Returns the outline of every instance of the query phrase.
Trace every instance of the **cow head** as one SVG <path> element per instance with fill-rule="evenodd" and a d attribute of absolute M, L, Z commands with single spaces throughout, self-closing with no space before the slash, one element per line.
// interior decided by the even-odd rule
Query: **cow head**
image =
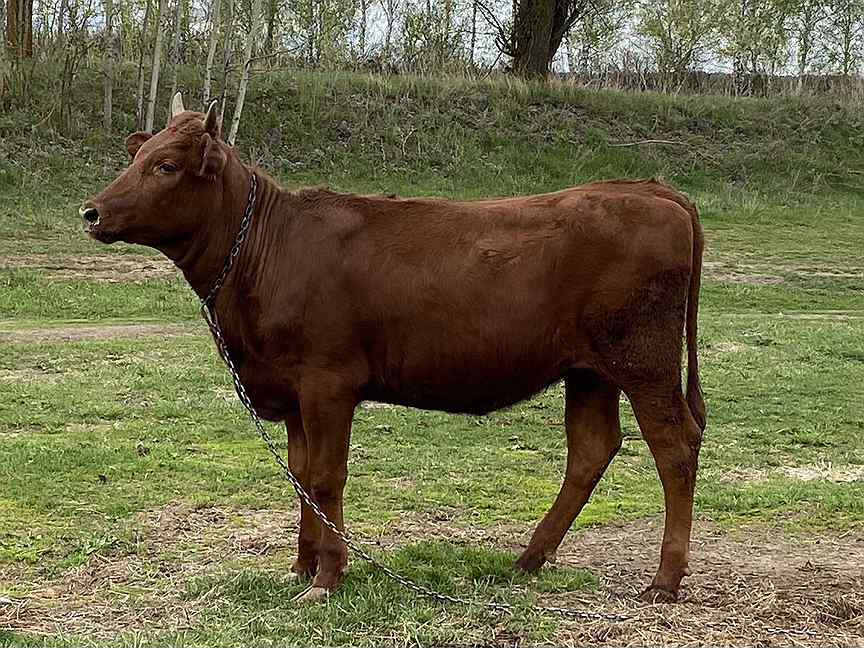
<path fill-rule="evenodd" d="M 107 243 L 121 241 L 155 247 L 164 251 L 191 239 L 201 228 L 220 215 L 226 195 L 225 187 L 231 166 L 239 167 L 232 149 L 219 139 L 221 124 L 213 101 L 206 114 L 184 110 L 181 94 L 177 92 L 172 101 L 171 119 L 163 130 L 154 135 L 143 132 L 133 133 L 126 138 L 126 147 L 132 159 L 130 166 L 111 184 L 94 198 L 84 203 L 79 210 L 85 229 L 94 239 Z"/>

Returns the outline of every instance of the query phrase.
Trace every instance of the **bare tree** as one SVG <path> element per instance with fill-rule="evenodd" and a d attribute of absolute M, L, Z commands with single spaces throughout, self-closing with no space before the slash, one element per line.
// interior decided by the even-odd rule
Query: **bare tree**
<path fill-rule="evenodd" d="M 110 134 L 112 129 L 113 95 L 114 71 L 114 62 L 116 55 L 116 45 L 114 27 L 114 4 L 113 0 L 104 0 L 105 24 L 104 78 L 104 105 L 103 124 L 106 134 Z"/>
<path fill-rule="evenodd" d="M 258 26 L 261 10 L 261 0 L 252 0 L 249 31 L 246 36 L 243 70 L 239 84 L 237 98 L 233 115 L 232 123 L 227 141 L 230 145 L 234 145 L 239 128 L 242 112 L 244 106 L 250 73 L 251 64 L 255 48 L 255 42 L 259 27 Z"/>
<path fill-rule="evenodd" d="M 161 56 L 162 38 L 163 32 L 162 28 L 164 16 L 165 4 L 165 0 L 159 0 L 156 30 L 151 71 L 150 88 L 148 99 L 147 111 L 144 130 L 147 132 L 152 132 L 155 114 L 155 106 L 157 95 L 161 62 Z"/>
<path fill-rule="evenodd" d="M 138 63 L 137 86 L 136 104 L 137 108 L 137 129 L 143 129 L 145 123 L 144 100 L 144 85 L 145 81 L 144 66 L 144 61 L 146 57 L 151 8 L 151 0 L 145 0 L 145 11 L 144 20 L 141 26 L 140 33 L 140 45 Z"/>
<path fill-rule="evenodd" d="M 215 56 L 218 41 L 219 27 L 220 0 L 214 0 L 211 10 L 211 24 L 209 38 L 207 58 L 205 67 L 203 87 L 203 104 L 208 105 L 210 98 L 211 90 L 212 68 Z"/>
<path fill-rule="evenodd" d="M 183 4 L 183 0 L 175 0 L 173 28 L 173 42 L 171 59 L 172 63 L 172 81 L 170 95 L 172 98 L 177 91 L 178 77 L 178 73 L 180 62 L 180 47 L 181 25 L 181 17 Z"/>

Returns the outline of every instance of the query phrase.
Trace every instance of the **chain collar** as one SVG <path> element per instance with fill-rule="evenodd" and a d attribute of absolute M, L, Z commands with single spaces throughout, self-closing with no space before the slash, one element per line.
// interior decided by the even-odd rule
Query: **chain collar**
<path fill-rule="evenodd" d="M 221 271 L 205 298 L 201 300 L 202 308 L 207 309 L 211 308 L 219 291 L 223 285 L 232 268 L 237 257 L 238 257 L 251 225 L 257 196 L 257 176 L 252 170 L 250 180 L 250 188 L 246 207 L 234 242 Z"/>

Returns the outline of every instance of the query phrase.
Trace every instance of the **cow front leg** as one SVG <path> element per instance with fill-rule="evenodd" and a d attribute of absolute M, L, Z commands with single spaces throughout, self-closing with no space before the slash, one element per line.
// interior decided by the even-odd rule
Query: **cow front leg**
<path fill-rule="evenodd" d="M 343 492 L 347 477 L 347 464 L 352 418 L 357 401 L 353 394 L 347 390 L 322 386 L 317 383 L 301 389 L 301 414 L 309 450 L 309 481 L 312 496 L 319 507 L 340 531 L 344 530 L 343 517 Z M 344 542 L 331 530 L 321 523 L 317 549 L 318 569 L 311 587 L 297 598 L 303 601 L 312 601 L 324 598 L 341 584 L 347 563 L 347 548 Z"/>
<path fill-rule="evenodd" d="M 320 535 L 320 527 L 317 516 L 308 506 L 301 501 L 301 509 L 297 558 L 292 568 L 292 572 L 298 580 L 310 579 L 316 574 L 318 563 L 318 546 Z M 311 492 L 308 442 L 299 408 L 287 416 L 285 421 L 288 443 L 288 460 L 291 470 L 307 492 Z"/>

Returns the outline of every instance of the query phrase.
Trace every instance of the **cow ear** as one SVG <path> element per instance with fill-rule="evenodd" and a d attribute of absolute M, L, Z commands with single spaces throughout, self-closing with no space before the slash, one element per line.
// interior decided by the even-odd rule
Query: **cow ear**
<path fill-rule="evenodd" d="M 212 101 L 209 106 L 204 121 L 204 130 L 215 139 L 219 139 L 221 132 L 221 124 L 222 118 L 216 111 L 217 101 Z"/>
<path fill-rule="evenodd" d="M 227 161 L 227 156 L 220 143 L 206 132 L 202 136 L 201 140 L 202 162 L 198 175 L 203 176 L 211 177 L 220 174 L 224 168 Z"/>
<path fill-rule="evenodd" d="M 138 151 L 145 142 L 152 137 L 152 134 L 144 132 L 136 132 L 128 136 L 125 141 L 126 148 L 131 158 L 134 158 Z"/>

